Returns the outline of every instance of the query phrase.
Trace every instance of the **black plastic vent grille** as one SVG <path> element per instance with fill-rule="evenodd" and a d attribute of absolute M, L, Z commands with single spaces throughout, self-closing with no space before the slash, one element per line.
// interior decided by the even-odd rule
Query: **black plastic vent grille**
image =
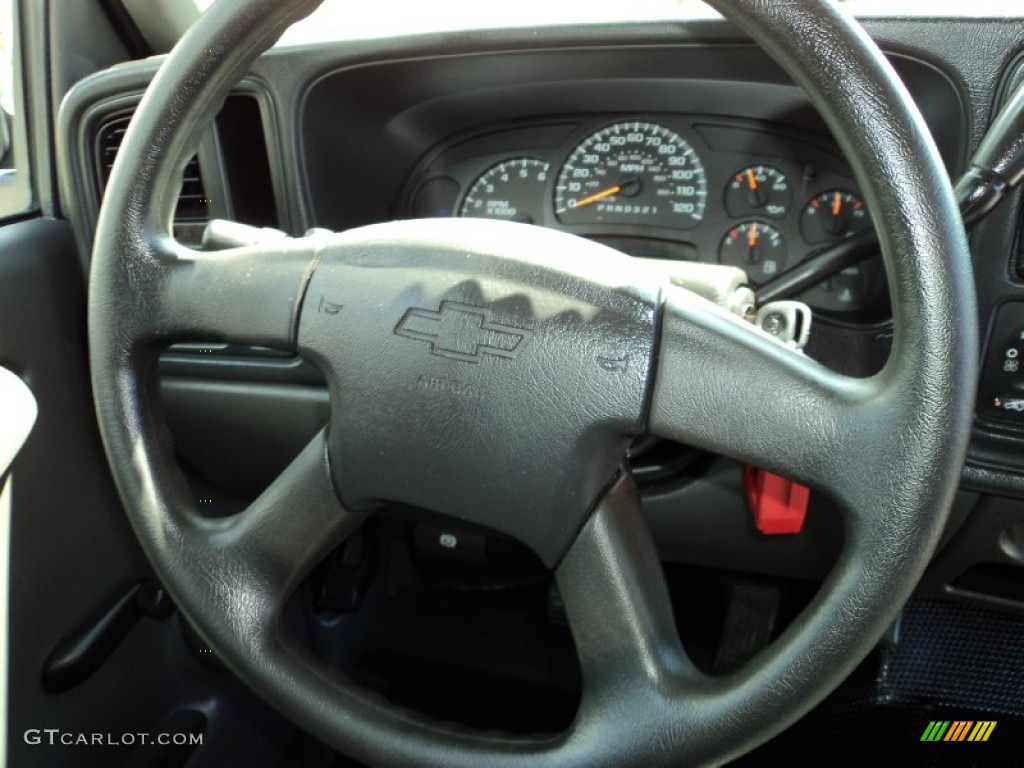
<path fill-rule="evenodd" d="M 209 221 L 209 211 L 208 200 L 201 176 L 198 156 L 193 156 L 184 170 L 182 189 L 176 206 L 175 221 Z M 105 189 L 114 163 L 131 119 L 131 114 L 124 114 L 108 120 L 99 128 L 96 140 L 96 151 L 98 174 L 101 196 Z"/>

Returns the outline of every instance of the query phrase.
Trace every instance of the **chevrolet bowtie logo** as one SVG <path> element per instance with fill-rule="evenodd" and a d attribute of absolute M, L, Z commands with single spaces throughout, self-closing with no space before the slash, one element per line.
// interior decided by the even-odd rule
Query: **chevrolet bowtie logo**
<path fill-rule="evenodd" d="M 431 354 L 466 362 L 479 363 L 483 355 L 510 358 L 515 358 L 524 344 L 532 335 L 532 331 L 492 322 L 486 308 L 446 301 L 441 303 L 438 311 L 410 307 L 394 330 L 396 335 L 431 343 Z"/>

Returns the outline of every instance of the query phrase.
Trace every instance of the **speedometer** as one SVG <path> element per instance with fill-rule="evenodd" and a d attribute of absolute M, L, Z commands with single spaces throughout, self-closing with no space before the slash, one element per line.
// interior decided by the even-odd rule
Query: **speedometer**
<path fill-rule="evenodd" d="M 562 167 L 556 184 L 555 211 L 562 224 L 628 224 L 683 229 L 695 226 L 703 219 L 707 198 L 707 182 L 702 162 L 691 145 L 678 134 L 665 127 L 649 122 L 623 122 L 608 126 L 596 132 L 579 144 Z"/>

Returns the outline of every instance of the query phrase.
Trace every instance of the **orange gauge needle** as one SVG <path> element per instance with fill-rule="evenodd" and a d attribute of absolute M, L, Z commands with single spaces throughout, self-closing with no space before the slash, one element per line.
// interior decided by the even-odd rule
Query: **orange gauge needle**
<path fill-rule="evenodd" d="M 576 208 L 582 207 L 616 194 L 622 191 L 622 187 L 619 185 L 615 185 L 575 202 L 571 207 Z"/>
<path fill-rule="evenodd" d="M 752 250 L 757 246 L 759 235 L 758 229 L 756 224 L 753 224 L 750 228 L 748 232 L 748 247 Z"/>
<path fill-rule="evenodd" d="M 748 169 L 747 173 L 748 183 L 749 187 L 751 191 L 756 191 L 758 186 L 755 175 L 752 169 Z"/>
<path fill-rule="evenodd" d="M 834 196 L 832 211 L 833 216 L 839 216 L 841 212 L 842 208 L 842 197 L 840 192 L 836 192 Z"/>

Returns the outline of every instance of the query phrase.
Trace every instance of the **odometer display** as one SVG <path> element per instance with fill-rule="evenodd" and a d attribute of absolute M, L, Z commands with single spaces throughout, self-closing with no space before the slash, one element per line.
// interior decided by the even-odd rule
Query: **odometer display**
<path fill-rule="evenodd" d="M 695 226 L 703 219 L 707 198 L 707 183 L 703 164 L 691 145 L 676 133 L 662 126 L 647 122 L 626 122 L 607 126 L 588 137 L 576 147 L 560 171 L 555 190 L 555 212 L 562 224 L 622 224 L 684 229 Z"/>

